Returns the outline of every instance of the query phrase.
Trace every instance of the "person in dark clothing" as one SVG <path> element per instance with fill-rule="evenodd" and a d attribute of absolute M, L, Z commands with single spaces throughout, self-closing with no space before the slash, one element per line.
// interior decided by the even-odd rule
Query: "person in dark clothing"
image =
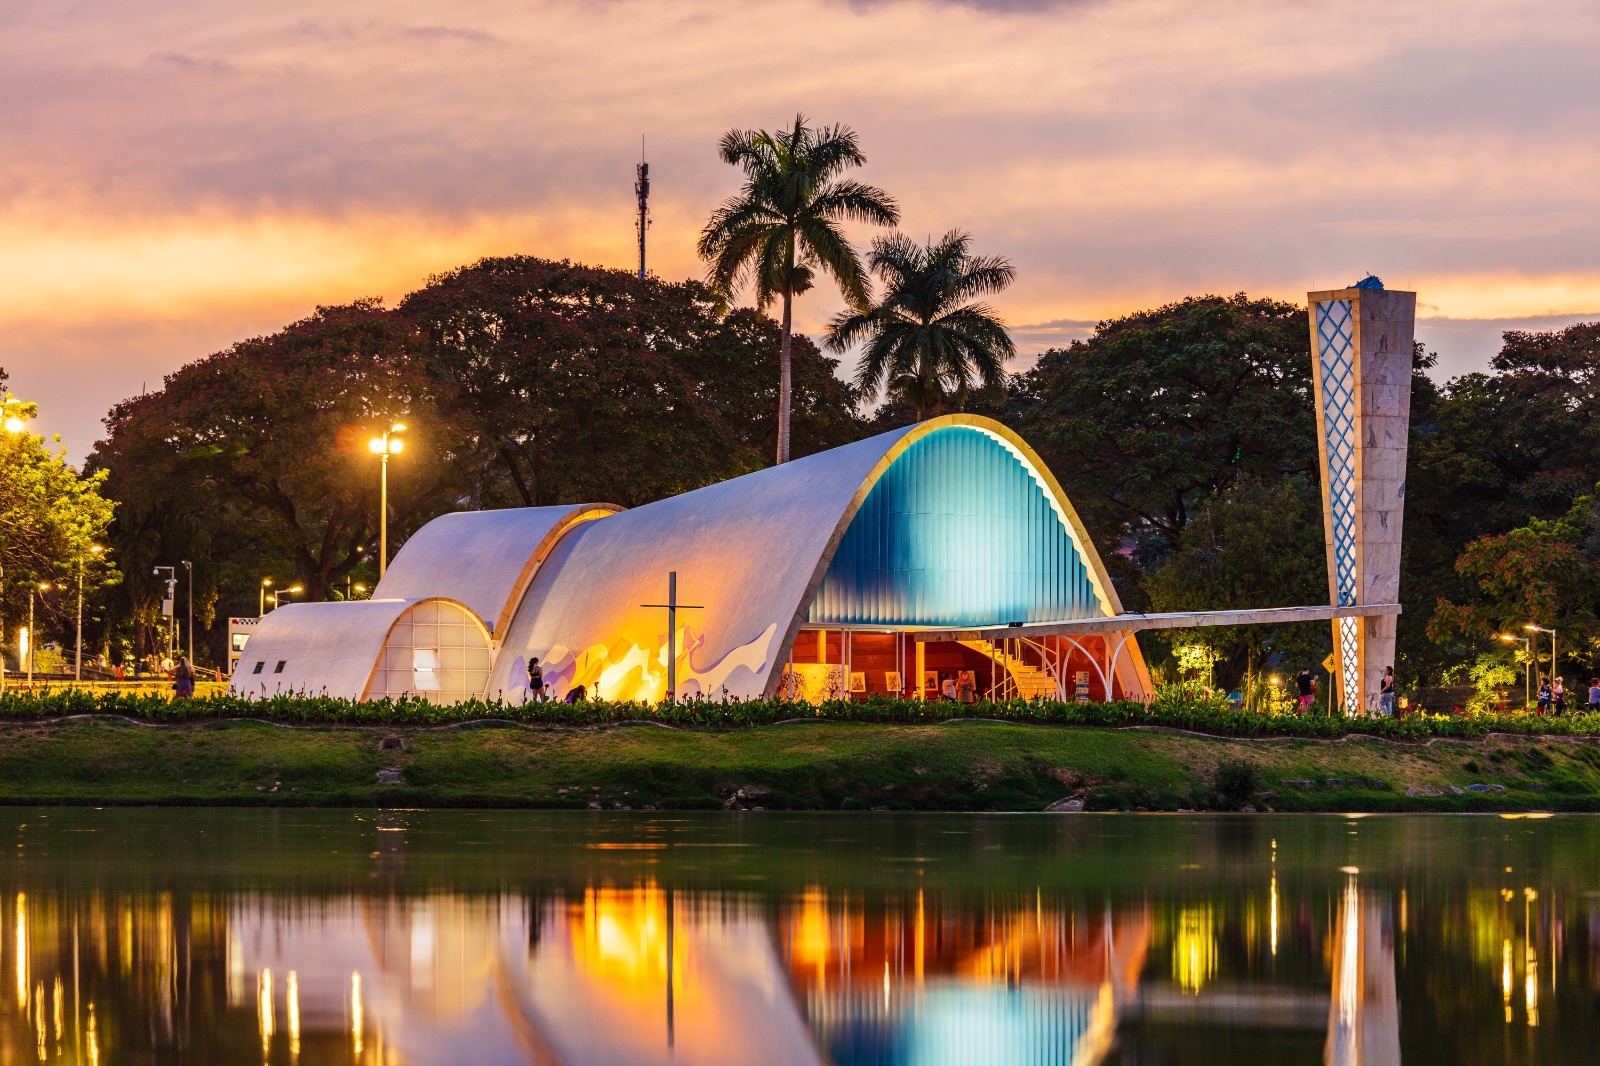
<path fill-rule="evenodd" d="M 195 690 L 195 673 L 186 658 L 179 656 L 174 672 L 174 693 L 176 698 L 184 699 L 193 697 Z"/>
<path fill-rule="evenodd" d="M 1309 669 L 1303 669 L 1296 675 L 1296 683 L 1298 699 L 1298 710 L 1302 713 L 1308 712 L 1315 697 L 1315 677 Z"/>
<path fill-rule="evenodd" d="M 580 684 L 575 686 L 570 690 L 565 699 L 565 703 L 572 704 L 583 702 L 586 698 L 586 687 Z"/>
<path fill-rule="evenodd" d="M 532 699 L 539 700 L 544 700 L 544 683 L 542 669 L 539 658 L 534 657 L 529 661 L 528 670 L 528 691 Z"/>

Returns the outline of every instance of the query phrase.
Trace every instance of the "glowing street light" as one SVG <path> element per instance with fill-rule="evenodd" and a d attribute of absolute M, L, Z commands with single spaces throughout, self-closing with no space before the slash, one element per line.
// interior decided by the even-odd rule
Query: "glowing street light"
<path fill-rule="evenodd" d="M 280 605 L 280 597 L 283 595 L 298 594 L 303 591 L 303 586 L 296 585 L 291 587 L 274 591 L 271 595 L 275 609 Z"/>
<path fill-rule="evenodd" d="M 24 418 L 10 410 L 11 397 L 9 393 L 0 394 L 0 411 L 3 415 L 0 425 L 6 433 L 15 436 L 25 432 L 26 422 Z M 4 692 L 5 678 L 4 656 L 0 653 L 0 693 Z M 0 604 L 3 604 L 4 582 L 3 562 L 0 562 Z M 0 643 L 3 643 L 4 625 L 3 610 L 0 610 Z M 23 653 L 19 647 L 19 656 Z"/>
<path fill-rule="evenodd" d="M 18 650 L 27 657 L 27 681 L 31 688 L 34 678 L 34 665 L 36 641 L 35 636 L 34 612 L 35 592 L 41 594 L 49 591 L 52 586 L 48 583 L 39 583 L 29 587 L 29 608 L 28 625 L 22 641 L 23 647 Z"/>
<path fill-rule="evenodd" d="M 1499 634 L 1499 639 L 1505 642 L 1521 644 L 1529 653 L 1528 660 L 1525 664 L 1525 710 L 1531 703 L 1531 683 L 1532 661 L 1531 638 L 1519 636 L 1512 634 Z"/>
<path fill-rule="evenodd" d="M 87 557 L 80 557 L 80 565 L 78 577 L 78 592 L 75 661 L 74 677 L 76 682 L 81 682 L 82 633 L 84 593 L 84 573 L 87 562 Z M 98 556 L 106 550 L 103 545 L 93 544 L 88 548 L 88 555 Z"/>
<path fill-rule="evenodd" d="M 396 422 L 379 437 L 372 438 L 369 442 L 369 449 L 380 457 L 380 538 L 379 575 L 381 580 L 386 571 L 387 555 L 387 463 L 391 454 L 400 454 L 403 450 L 403 440 L 397 436 L 408 428 L 402 423 Z"/>
<path fill-rule="evenodd" d="M 1556 630 L 1552 628 L 1545 628 L 1529 622 L 1524 628 L 1529 632 L 1548 633 L 1551 637 L 1551 679 L 1553 684 L 1557 673 L 1557 639 Z"/>
<path fill-rule="evenodd" d="M 261 580 L 259 590 L 258 618 L 264 616 L 265 608 L 266 590 L 272 586 L 273 582 L 273 578 L 267 577 Z"/>

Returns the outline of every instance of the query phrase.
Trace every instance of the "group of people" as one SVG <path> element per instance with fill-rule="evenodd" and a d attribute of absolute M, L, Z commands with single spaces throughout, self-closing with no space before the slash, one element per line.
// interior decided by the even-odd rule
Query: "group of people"
<path fill-rule="evenodd" d="M 1303 669 L 1296 675 L 1297 706 L 1300 713 L 1308 712 L 1314 702 L 1318 685 L 1317 676 L 1309 669 Z M 1394 669 L 1392 665 L 1385 668 L 1378 693 L 1377 710 L 1380 715 L 1394 717 L 1396 694 Z"/>
<path fill-rule="evenodd" d="M 969 672 L 958 675 L 944 672 L 941 676 L 941 695 L 944 700 L 966 704 L 976 704 L 975 680 Z"/>
<path fill-rule="evenodd" d="M 1540 715 L 1552 714 L 1559 715 L 1566 713 L 1568 695 L 1563 678 L 1557 676 L 1553 679 L 1541 674 L 1538 691 L 1536 713 Z M 1589 682 L 1587 707 L 1588 713 L 1600 713 L 1600 678 L 1593 678 Z"/>
<path fill-rule="evenodd" d="M 545 681 L 539 657 L 531 657 L 528 664 L 528 698 L 533 701 L 548 701 L 554 699 L 553 686 Z M 570 704 L 581 702 L 587 698 L 586 686 L 579 684 L 573 686 L 568 692 L 563 702 Z"/>

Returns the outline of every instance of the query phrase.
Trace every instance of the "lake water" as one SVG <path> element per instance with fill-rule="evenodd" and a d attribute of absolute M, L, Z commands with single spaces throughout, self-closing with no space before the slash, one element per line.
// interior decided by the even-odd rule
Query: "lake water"
<path fill-rule="evenodd" d="M 1600 820 L 1584 817 L 742 814 L 16 809 L 0 810 L 0 1063 L 513 1064 L 895 1064 L 1007 1064 L 1572 1063 L 1600 1061 Z"/>

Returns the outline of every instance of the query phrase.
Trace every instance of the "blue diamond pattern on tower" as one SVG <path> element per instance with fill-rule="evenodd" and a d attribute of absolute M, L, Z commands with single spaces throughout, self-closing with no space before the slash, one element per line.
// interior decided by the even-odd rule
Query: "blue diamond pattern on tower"
<path fill-rule="evenodd" d="M 1333 534 L 1339 606 L 1356 604 L 1357 588 L 1355 548 L 1355 388 L 1352 304 L 1348 300 L 1319 302 L 1316 309 L 1319 341 L 1319 363 L 1325 419 L 1329 493 L 1333 520 Z"/>

